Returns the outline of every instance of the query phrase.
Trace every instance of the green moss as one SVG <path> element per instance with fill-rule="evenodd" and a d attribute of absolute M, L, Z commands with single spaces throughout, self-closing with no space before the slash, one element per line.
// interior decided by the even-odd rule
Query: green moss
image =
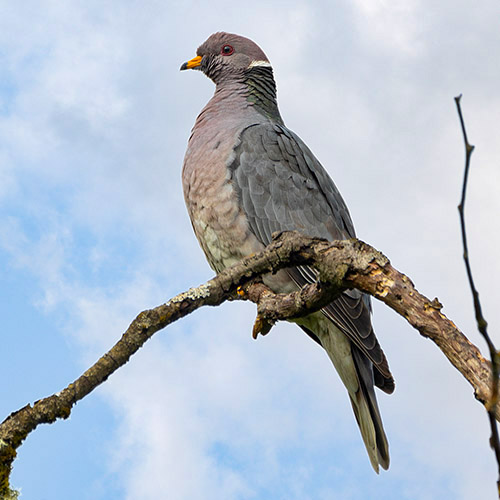
<path fill-rule="evenodd" d="M 8 485 L 6 490 L 1 489 L 0 494 L 0 500 L 18 500 L 20 492 L 17 490 L 13 490 L 8 487 Z"/>
<path fill-rule="evenodd" d="M 17 500 L 19 495 L 19 491 L 10 489 L 10 485 L 9 480 L 11 469 L 11 461 L 8 461 L 9 465 L 2 463 L 0 466 L 0 500 Z M 16 453 L 14 449 L 13 451 L 12 449 L 13 457 L 15 457 Z"/>
<path fill-rule="evenodd" d="M 0 439 L 0 500 L 14 500 L 18 498 L 19 492 L 10 488 L 9 480 L 12 466 L 12 464 L 17 454 L 16 449 L 11 445 L 3 440 Z"/>
<path fill-rule="evenodd" d="M 63 417 L 61 418 L 66 419 L 70 416 L 71 412 L 71 406 L 65 406 L 61 408 L 58 416 Z"/>

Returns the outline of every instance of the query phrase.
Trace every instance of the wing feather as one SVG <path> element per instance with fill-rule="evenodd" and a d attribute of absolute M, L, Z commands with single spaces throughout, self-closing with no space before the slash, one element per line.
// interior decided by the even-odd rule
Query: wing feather
<path fill-rule="evenodd" d="M 229 167 L 234 185 L 248 218 L 250 229 L 264 245 L 269 244 L 274 231 L 297 230 L 311 236 L 331 240 L 355 237 L 355 230 L 346 205 L 331 178 L 301 139 L 283 125 L 270 123 L 252 125 L 244 130 L 236 147 Z M 394 388 L 394 382 L 385 356 L 376 338 L 371 322 L 371 308 L 370 297 L 356 290 L 348 290 L 321 311 L 367 356 L 376 369 L 374 376 L 375 384 L 383 390 L 390 393 Z M 307 266 L 287 270 L 291 278 L 299 287 L 317 280 L 316 272 Z M 362 363 L 359 355 L 357 363 Z"/>

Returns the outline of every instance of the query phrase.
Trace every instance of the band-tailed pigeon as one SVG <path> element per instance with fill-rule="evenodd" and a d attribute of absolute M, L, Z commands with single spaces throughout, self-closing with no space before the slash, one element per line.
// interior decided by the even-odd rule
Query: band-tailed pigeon
<path fill-rule="evenodd" d="M 189 139 L 182 172 L 184 196 L 195 233 L 211 267 L 218 272 L 266 246 L 275 231 L 296 230 L 310 236 L 333 240 L 354 237 L 355 232 L 347 207 L 331 178 L 303 141 L 285 126 L 278 109 L 272 67 L 263 51 L 252 41 L 242 36 L 220 32 L 212 35 L 197 49 L 197 56 L 182 65 L 181 69 L 199 69 L 217 84 L 214 95 L 198 116 Z M 385 357 L 372 329 L 370 297 L 355 290 L 348 290 L 321 311 L 295 321 L 303 330 L 326 350 L 347 389 L 354 412 L 374 471 L 389 467 L 388 444 L 375 396 L 374 384 L 388 394 L 394 390 L 394 382 Z M 315 280 L 315 274 L 310 268 L 300 267 L 266 276 L 263 281 L 276 292 L 289 292 Z"/>

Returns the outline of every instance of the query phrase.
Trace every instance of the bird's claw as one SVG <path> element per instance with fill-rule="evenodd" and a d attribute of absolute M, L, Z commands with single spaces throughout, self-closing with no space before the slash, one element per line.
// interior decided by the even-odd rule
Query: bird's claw
<path fill-rule="evenodd" d="M 258 335 L 260 334 L 264 336 L 267 335 L 272 328 L 273 327 L 273 323 L 269 321 L 258 313 L 253 327 L 252 335 L 253 339 L 257 339 Z"/>

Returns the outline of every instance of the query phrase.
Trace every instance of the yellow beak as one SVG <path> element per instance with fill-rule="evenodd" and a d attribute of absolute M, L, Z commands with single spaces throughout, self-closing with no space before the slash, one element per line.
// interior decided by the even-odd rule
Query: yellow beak
<path fill-rule="evenodd" d="M 192 69 L 201 66 L 202 56 L 197 56 L 184 63 L 180 68 L 180 70 Z"/>

